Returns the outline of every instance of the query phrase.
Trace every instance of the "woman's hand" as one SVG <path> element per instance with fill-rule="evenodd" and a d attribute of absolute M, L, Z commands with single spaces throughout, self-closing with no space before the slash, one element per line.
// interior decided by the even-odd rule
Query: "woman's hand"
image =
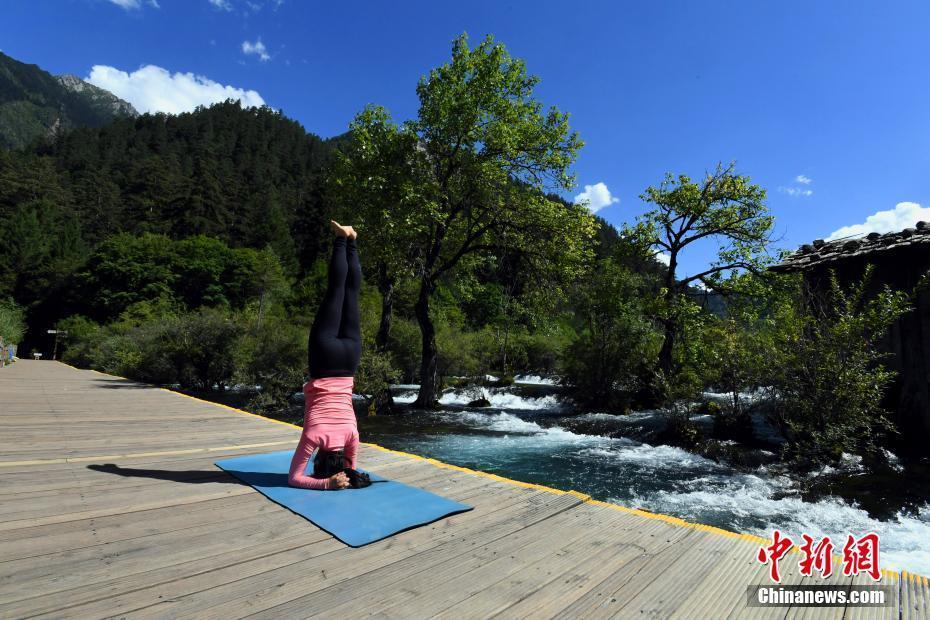
<path fill-rule="evenodd" d="M 329 478 L 329 489 L 334 490 L 338 490 L 346 488 L 349 486 L 349 480 L 344 472 L 339 472 Z"/>

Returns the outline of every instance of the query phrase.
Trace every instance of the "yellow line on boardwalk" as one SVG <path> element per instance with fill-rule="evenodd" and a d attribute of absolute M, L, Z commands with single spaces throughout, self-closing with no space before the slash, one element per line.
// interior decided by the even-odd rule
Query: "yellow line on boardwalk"
<path fill-rule="evenodd" d="M 570 495 L 576 497 L 582 502 L 650 519 L 663 521 L 671 525 L 703 531 L 735 539 L 739 539 L 767 546 L 771 540 L 756 535 L 734 532 L 714 526 L 690 522 L 677 517 L 636 508 L 631 508 L 612 503 L 594 499 L 589 495 L 573 490 L 562 490 L 538 484 L 514 480 L 490 473 L 450 464 L 431 458 L 387 448 L 373 443 L 360 442 L 364 445 L 386 452 L 425 462 L 437 467 L 475 475 L 523 488 L 529 488 L 559 495 Z M 300 426 L 277 420 L 218 403 L 201 399 L 166 388 L 155 388 L 180 396 L 238 413 L 301 430 Z M 930 584 L 930 580 L 925 577 L 904 571 L 900 572 L 882 569 L 882 577 L 897 579 L 908 578 L 925 585 Z M 89 369 L 96 373 L 129 381 L 133 380 Z M 800 549 L 795 545 L 789 551 L 800 554 Z"/>
<path fill-rule="evenodd" d="M 293 424 L 256 414 L 219 403 L 198 398 L 179 392 L 165 388 L 156 388 L 163 391 L 188 398 L 197 401 L 242 414 L 258 418 L 267 421 L 297 429 L 302 431 L 302 427 Z"/>

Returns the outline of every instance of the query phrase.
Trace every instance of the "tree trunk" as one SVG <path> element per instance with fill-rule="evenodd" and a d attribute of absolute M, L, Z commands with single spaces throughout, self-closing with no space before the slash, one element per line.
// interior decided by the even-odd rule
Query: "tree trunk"
<path fill-rule="evenodd" d="M 507 365 L 508 367 L 507 357 L 511 324 L 511 306 L 513 299 L 513 294 L 515 287 L 515 282 L 511 281 L 507 286 L 505 290 L 504 297 L 505 301 L 503 307 L 505 325 L 504 330 L 504 336 L 501 349 L 502 367 L 502 372 L 504 376 L 509 376 Z"/>
<path fill-rule="evenodd" d="M 678 328 L 677 321 L 673 318 L 669 318 L 664 321 L 664 332 L 663 343 L 659 353 L 658 364 L 658 370 L 662 372 L 666 378 L 671 376 L 673 369 L 673 356 L 674 342 L 678 334 Z"/>
<path fill-rule="evenodd" d="M 265 293 L 265 289 L 263 288 L 261 293 L 258 312 L 257 323 L 256 329 L 260 331 L 262 323 L 264 307 Z"/>
<path fill-rule="evenodd" d="M 437 407 L 438 369 L 438 352 L 435 335 L 435 328 L 429 315 L 429 300 L 434 287 L 433 283 L 425 277 L 421 283 L 419 295 L 415 305 L 415 313 L 421 332 L 422 342 L 420 376 L 420 389 L 414 407 L 427 409 Z"/>
<path fill-rule="evenodd" d="M 381 313 L 379 328 L 376 338 L 376 348 L 379 352 L 383 352 L 387 350 L 388 343 L 392 322 L 393 297 L 394 289 L 394 280 L 388 274 L 386 266 L 383 262 L 379 264 L 378 273 L 378 287 L 382 298 Z"/>
<path fill-rule="evenodd" d="M 507 368 L 508 364 L 507 355 L 509 340 L 509 321 L 508 321 L 504 337 L 502 351 L 502 367 L 501 369 L 503 377 L 510 376 Z"/>
<path fill-rule="evenodd" d="M 666 307 L 667 316 L 662 322 L 664 327 L 663 342 L 659 354 L 656 368 L 662 380 L 656 384 L 652 385 L 649 394 L 650 406 L 656 406 L 666 403 L 670 396 L 667 392 L 668 380 L 672 377 L 674 369 L 674 347 L 680 328 L 676 314 L 676 304 L 678 293 L 675 274 L 677 267 L 677 250 L 673 250 L 670 254 L 669 264 L 665 277 L 665 290 L 664 299 Z"/>

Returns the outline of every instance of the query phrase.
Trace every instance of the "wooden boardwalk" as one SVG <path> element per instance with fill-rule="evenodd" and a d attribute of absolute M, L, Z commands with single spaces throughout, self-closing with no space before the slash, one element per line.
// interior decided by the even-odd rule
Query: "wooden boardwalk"
<path fill-rule="evenodd" d="M 474 505 L 475 509 L 358 549 L 350 548 L 213 466 L 216 458 L 285 449 L 296 444 L 299 432 L 293 427 L 126 380 L 51 362 L 22 360 L 0 373 L 0 618 L 241 618 L 355 617 L 365 615 L 402 618 L 703 617 L 930 618 L 927 579 L 887 572 L 882 583 L 893 586 L 894 605 L 886 608 L 747 608 L 747 585 L 768 583 L 767 568 L 755 561 L 758 539 L 592 501 L 584 496 L 509 481 L 366 445 L 359 460 L 369 470 Z M 798 583 L 796 560 L 782 560 L 784 583 Z M 822 586 L 823 580 L 807 579 L 803 583 Z M 849 584 L 849 578 L 837 577 L 832 583 Z"/>

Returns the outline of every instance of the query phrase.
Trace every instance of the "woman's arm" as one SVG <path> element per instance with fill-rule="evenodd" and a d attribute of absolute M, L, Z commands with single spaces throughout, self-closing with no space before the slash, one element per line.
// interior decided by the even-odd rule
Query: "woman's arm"
<path fill-rule="evenodd" d="M 307 465 L 316 447 L 316 442 L 309 438 L 307 434 L 303 433 L 294 454 L 290 467 L 288 478 L 288 482 L 290 486 L 301 488 L 319 490 L 325 490 L 329 488 L 329 479 L 325 478 L 315 478 L 305 474 Z"/>
<path fill-rule="evenodd" d="M 288 480 L 290 486 L 301 488 L 316 490 L 326 490 L 330 489 L 330 478 L 316 478 L 302 474 L 298 474 L 290 473 Z"/>
<path fill-rule="evenodd" d="M 359 435 L 356 429 L 346 441 L 344 447 L 344 454 L 345 466 L 352 469 L 357 469 L 357 454 L 359 442 Z"/>

